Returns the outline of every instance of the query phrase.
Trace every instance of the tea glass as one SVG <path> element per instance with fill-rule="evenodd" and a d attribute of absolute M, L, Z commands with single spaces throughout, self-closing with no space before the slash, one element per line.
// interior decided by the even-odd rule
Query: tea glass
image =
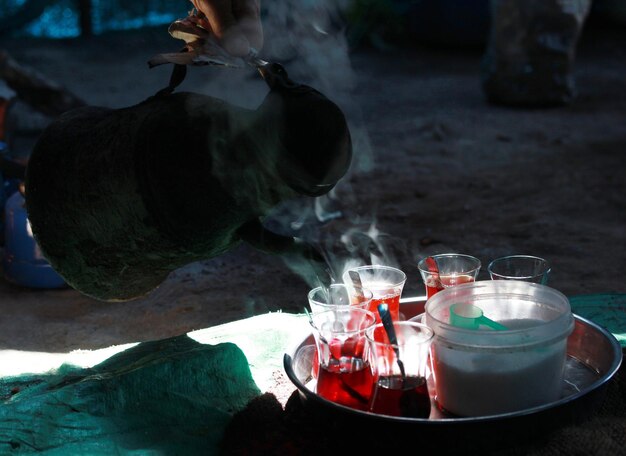
<path fill-rule="evenodd" d="M 549 275 L 551 271 L 551 268 L 546 260 L 539 257 L 527 255 L 512 255 L 498 258 L 490 262 L 488 266 L 488 271 L 492 280 L 517 280 L 547 285 Z"/>
<path fill-rule="evenodd" d="M 370 358 L 374 376 L 374 384 L 369 406 L 369 412 L 380 414 L 411 418 L 429 418 L 431 410 L 431 402 L 427 383 L 429 351 L 434 335 L 433 330 L 428 326 L 412 321 L 395 321 L 393 325 L 396 340 L 391 343 L 383 324 L 378 324 L 368 330 L 366 334 L 370 352 Z"/>
<path fill-rule="evenodd" d="M 331 310 L 311 314 L 310 317 L 317 350 L 317 380 L 316 391 L 319 396 L 341 405 L 364 411 L 368 410 L 373 381 L 373 374 L 369 363 L 366 331 L 375 324 L 376 318 L 374 314 L 367 310 L 351 306 L 342 306 Z"/>
<path fill-rule="evenodd" d="M 475 282 L 481 267 L 481 261 L 477 258 L 470 255 L 454 253 L 447 253 L 445 254 L 439 254 L 421 259 L 418 263 L 419 270 L 426 289 L 426 298 L 428 299 L 438 292 L 446 288 L 464 283 Z M 428 263 L 434 260 L 436 267 Z"/>
<path fill-rule="evenodd" d="M 371 290 L 373 297 L 370 303 L 369 310 L 376 315 L 377 322 L 381 321 L 378 311 L 378 305 L 384 302 L 388 304 L 390 314 L 393 321 L 400 321 L 400 299 L 406 280 L 406 274 L 399 269 L 393 267 L 381 265 L 366 265 L 347 269 L 343 274 L 343 282 L 349 287 L 358 287 L 359 285 L 354 280 L 356 274 L 362 287 Z"/>
<path fill-rule="evenodd" d="M 316 313 L 334 309 L 341 306 L 352 306 L 368 310 L 373 296 L 371 291 L 365 288 L 353 286 L 349 287 L 342 283 L 332 284 L 328 287 L 320 286 L 313 289 L 308 293 L 308 300 L 311 312 Z"/>

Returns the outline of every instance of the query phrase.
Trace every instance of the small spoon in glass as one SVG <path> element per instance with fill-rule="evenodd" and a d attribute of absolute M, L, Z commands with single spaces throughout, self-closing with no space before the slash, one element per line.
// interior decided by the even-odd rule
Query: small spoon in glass
<path fill-rule="evenodd" d="M 403 385 L 406 379 L 406 374 L 403 362 L 400 358 L 399 350 L 398 346 L 398 342 L 390 312 L 389 313 L 388 304 L 384 302 L 378 305 L 378 311 L 380 315 L 383 326 L 386 332 L 390 342 L 393 346 L 394 351 L 396 356 L 396 360 L 402 376 Z"/>

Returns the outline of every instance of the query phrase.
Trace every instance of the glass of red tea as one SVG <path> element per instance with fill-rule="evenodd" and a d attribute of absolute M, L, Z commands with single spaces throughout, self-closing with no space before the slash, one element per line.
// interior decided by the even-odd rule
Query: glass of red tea
<path fill-rule="evenodd" d="M 367 331 L 370 359 L 374 375 L 374 385 L 369 404 L 369 411 L 378 414 L 411 418 L 429 418 L 431 411 L 431 401 L 427 383 L 429 351 L 434 334 L 431 328 L 423 324 L 412 321 L 394 321 L 393 326 L 396 340 L 391 341 L 383 324 L 378 324 Z"/>
<path fill-rule="evenodd" d="M 369 310 L 375 314 L 379 323 L 381 318 L 378 314 L 378 305 L 384 302 L 388 304 L 392 320 L 396 321 L 400 320 L 400 299 L 406 280 L 406 274 L 401 270 L 390 266 L 380 265 L 366 265 L 349 268 L 343 274 L 343 282 L 350 287 L 360 286 L 364 287 L 372 292 L 373 296 L 371 300 Z"/>
<path fill-rule="evenodd" d="M 470 255 L 455 253 L 444 253 L 430 256 L 422 259 L 417 264 L 426 289 L 426 298 L 428 299 L 443 289 L 458 285 L 465 283 L 470 283 L 475 281 L 481 268 L 481 261 L 477 258 Z"/>
<path fill-rule="evenodd" d="M 373 380 L 373 376 L 368 357 L 368 347 L 365 332 L 376 324 L 376 316 L 368 310 L 351 306 L 342 306 L 331 310 L 310 314 L 310 320 L 316 345 L 318 366 L 317 373 L 316 393 L 323 398 L 341 405 L 364 411 L 368 409 Z"/>
<path fill-rule="evenodd" d="M 312 313 L 317 313 L 335 309 L 344 306 L 351 306 L 368 310 L 370 306 L 372 295 L 371 291 L 362 287 L 349 287 L 342 283 L 336 283 L 329 286 L 330 287 L 320 286 L 312 289 L 308 294 L 308 300 L 310 309 Z M 314 362 L 312 372 L 313 377 L 317 378 L 319 367 L 317 360 L 317 352 L 315 352 Z"/>

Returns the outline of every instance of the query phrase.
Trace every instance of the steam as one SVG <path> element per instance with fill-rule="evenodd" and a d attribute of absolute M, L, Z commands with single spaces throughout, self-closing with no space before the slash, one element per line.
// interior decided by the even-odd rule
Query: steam
<path fill-rule="evenodd" d="M 353 174 L 371 170 L 374 160 L 370 138 L 364 126 L 359 106 L 354 101 L 353 92 L 356 80 L 351 61 L 344 17 L 349 2 L 332 0 L 275 0 L 271 2 L 262 2 L 262 15 L 265 43 L 259 54 L 262 59 L 283 64 L 292 80 L 312 86 L 324 94 L 341 108 L 347 119 L 353 142 L 353 159 L 349 172 L 330 193 L 317 198 L 300 198 L 285 202 L 274 208 L 264 222 L 265 226 L 276 233 L 299 238 L 316 247 L 326 261 L 326 273 L 314 273 L 305 259 L 292 256 L 284 258 L 286 265 L 312 288 L 341 281 L 342 274 L 349 267 L 370 264 L 381 264 L 398 267 L 396 250 L 406 248 L 397 240 L 379 230 L 373 207 L 365 214 L 351 214 L 349 208 L 354 207 L 358 195 L 348 182 Z M 246 108 L 255 109 L 262 101 L 268 90 L 263 81 L 252 70 L 214 69 L 203 88 L 206 93 Z"/>

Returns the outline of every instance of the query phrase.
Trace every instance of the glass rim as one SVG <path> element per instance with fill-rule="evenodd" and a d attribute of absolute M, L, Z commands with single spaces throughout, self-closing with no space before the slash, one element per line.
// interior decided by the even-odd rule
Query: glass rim
<path fill-rule="evenodd" d="M 406 273 L 400 269 L 395 267 L 384 265 L 362 265 L 360 266 L 350 267 L 343 272 L 342 277 L 345 284 L 349 284 L 354 287 L 354 283 L 349 279 L 349 271 L 356 271 L 358 272 L 368 270 L 384 270 L 392 272 L 399 274 L 402 279 L 385 285 L 385 287 L 397 287 L 405 284 L 407 279 Z M 367 288 L 371 290 L 371 287 L 363 287 Z M 379 288 L 383 288 L 382 286 Z"/>
<path fill-rule="evenodd" d="M 494 259 L 489 263 L 490 265 L 494 263 L 509 259 L 529 259 L 538 260 L 543 263 L 547 265 L 550 263 L 544 258 L 533 255 L 520 254 L 516 254 L 514 255 L 508 255 L 499 257 Z"/>
<path fill-rule="evenodd" d="M 475 267 L 458 273 L 471 273 L 478 270 L 482 267 L 482 263 L 480 259 L 472 255 L 467 254 L 455 253 L 443 253 L 441 254 L 430 255 L 423 258 L 418 262 L 417 266 L 420 271 L 426 273 L 432 273 L 428 267 L 424 267 L 427 258 L 431 257 L 436 259 L 437 258 L 448 258 L 452 257 L 463 258 L 470 260 L 476 263 Z"/>
<path fill-rule="evenodd" d="M 319 332 L 322 330 L 315 324 L 314 319 L 319 317 L 325 314 L 333 314 L 347 312 L 353 312 L 362 313 L 366 316 L 371 318 L 372 322 L 363 328 L 353 330 L 337 331 L 346 334 L 356 334 L 364 332 L 376 325 L 376 315 L 370 310 L 355 306 L 336 306 L 336 308 L 331 309 L 311 314 L 309 319 L 309 323 L 313 328 Z"/>
<path fill-rule="evenodd" d="M 530 255 L 523 255 L 510 255 L 499 257 L 491 261 L 487 266 L 487 270 L 490 276 L 496 276 L 501 278 L 510 280 L 517 279 L 519 280 L 530 279 L 543 276 L 550 273 L 552 268 L 548 260 L 541 257 Z M 493 271 L 494 265 L 503 263 L 504 261 L 513 259 L 514 260 L 518 259 L 523 260 L 531 259 L 538 262 L 544 266 L 544 269 L 540 272 L 533 274 L 521 276 L 522 275 L 509 275 Z"/>
<path fill-rule="evenodd" d="M 403 320 L 399 321 L 393 321 L 394 327 L 397 325 L 403 326 L 416 327 L 426 331 L 427 335 L 426 335 L 424 340 L 419 343 L 431 343 L 435 337 L 434 331 L 431 327 L 423 323 L 415 321 L 409 320 Z M 378 341 L 373 338 L 373 335 L 369 335 L 380 328 L 384 328 L 384 323 L 378 323 L 368 328 L 367 327 L 365 335 L 366 339 L 377 346 L 388 346 L 398 348 L 400 348 L 400 345 L 391 343 Z"/>
<path fill-rule="evenodd" d="M 365 287 L 353 287 L 358 288 L 364 293 L 363 300 L 353 304 L 350 299 L 351 298 L 350 289 L 345 283 L 336 283 L 327 288 L 336 288 L 345 289 L 349 302 L 345 303 L 346 304 L 324 302 L 314 298 L 315 294 L 322 292 L 325 287 L 321 285 L 310 290 L 307 296 L 310 307 L 311 303 L 325 309 L 322 311 L 332 310 L 338 307 L 346 307 L 351 306 L 357 308 L 362 308 L 360 307 L 368 308 L 373 298 L 373 292 L 369 289 Z"/>

